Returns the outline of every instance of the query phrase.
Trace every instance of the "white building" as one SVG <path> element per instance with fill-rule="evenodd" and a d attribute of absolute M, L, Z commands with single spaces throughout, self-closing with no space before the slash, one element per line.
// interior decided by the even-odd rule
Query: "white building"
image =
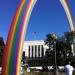
<path fill-rule="evenodd" d="M 35 57 L 41 57 L 45 56 L 46 49 L 47 49 L 45 45 L 44 44 L 44 40 L 39 40 L 35 41 L 24 41 L 23 51 L 25 51 L 25 56 L 30 58 Z"/>

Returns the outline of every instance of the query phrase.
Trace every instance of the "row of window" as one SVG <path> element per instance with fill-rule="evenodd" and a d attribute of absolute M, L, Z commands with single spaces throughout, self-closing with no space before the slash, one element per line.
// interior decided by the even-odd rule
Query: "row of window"
<path fill-rule="evenodd" d="M 28 53 L 29 57 L 29 58 L 38 57 L 43 57 L 44 55 L 44 50 L 43 45 L 33 45 L 35 46 L 32 45 L 30 46 L 29 47 Z"/>

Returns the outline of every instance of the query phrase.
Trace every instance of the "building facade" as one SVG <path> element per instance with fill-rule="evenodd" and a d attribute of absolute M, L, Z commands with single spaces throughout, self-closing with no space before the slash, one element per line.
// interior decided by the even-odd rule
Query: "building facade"
<path fill-rule="evenodd" d="M 25 51 L 25 57 L 32 58 L 38 58 L 39 57 L 40 58 L 44 56 L 45 56 L 46 48 L 44 44 L 44 40 L 37 40 L 35 41 L 24 41 L 23 50 L 24 53 Z"/>

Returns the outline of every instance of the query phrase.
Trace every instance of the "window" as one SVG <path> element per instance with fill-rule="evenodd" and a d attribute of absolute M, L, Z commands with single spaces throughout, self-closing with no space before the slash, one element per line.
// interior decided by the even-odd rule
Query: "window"
<path fill-rule="evenodd" d="M 33 57 L 33 45 L 32 47 L 32 59 Z"/>
<path fill-rule="evenodd" d="M 29 59 L 30 57 L 30 45 L 29 48 L 28 53 Z"/>
<path fill-rule="evenodd" d="M 42 53 L 41 54 L 43 58 L 44 55 L 44 49 L 42 44 L 41 47 Z"/>
<path fill-rule="evenodd" d="M 38 45 L 38 57 L 40 57 L 40 45 Z"/>
<path fill-rule="evenodd" d="M 37 45 L 35 45 L 35 59 L 37 55 Z"/>

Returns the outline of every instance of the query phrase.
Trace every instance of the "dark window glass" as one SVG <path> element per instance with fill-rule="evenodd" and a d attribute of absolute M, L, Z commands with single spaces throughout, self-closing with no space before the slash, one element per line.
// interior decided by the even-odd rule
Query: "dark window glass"
<path fill-rule="evenodd" d="M 40 57 L 40 45 L 38 45 L 38 57 Z"/>
<path fill-rule="evenodd" d="M 42 54 L 41 54 L 43 58 L 44 54 L 44 50 L 43 45 L 41 45 Z"/>
<path fill-rule="evenodd" d="M 28 49 L 29 52 L 28 53 L 30 59 L 30 47 L 29 45 L 29 51 Z"/>
<path fill-rule="evenodd" d="M 33 45 L 32 47 L 32 59 L 33 57 Z"/>
<path fill-rule="evenodd" d="M 35 45 L 35 59 L 37 55 L 37 45 Z"/>

